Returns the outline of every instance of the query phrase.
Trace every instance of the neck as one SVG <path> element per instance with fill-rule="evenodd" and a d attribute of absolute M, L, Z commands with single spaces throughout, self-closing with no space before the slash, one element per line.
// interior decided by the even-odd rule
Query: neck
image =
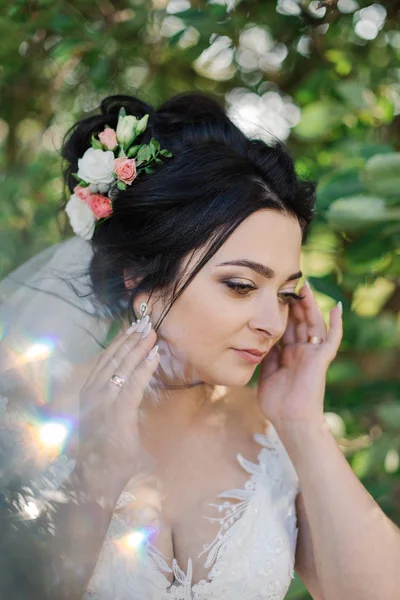
<path fill-rule="evenodd" d="M 156 387 L 168 390 L 169 389 L 186 389 L 192 387 L 194 387 L 200 385 L 207 385 L 202 381 L 198 381 L 198 382 L 182 384 L 178 384 L 174 385 L 175 384 L 156 383 L 155 386 Z"/>
<path fill-rule="evenodd" d="M 148 418 L 151 415 L 158 420 L 160 418 L 164 422 L 186 429 L 201 422 L 204 417 L 210 414 L 215 407 L 217 402 L 226 392 L 225 386 L 219 386 L 200 381 L 194 382 L 171 383 L 165 384 L 157 380 L 150 386 L 147 396 L 143 399 L 142 406 Z"/>

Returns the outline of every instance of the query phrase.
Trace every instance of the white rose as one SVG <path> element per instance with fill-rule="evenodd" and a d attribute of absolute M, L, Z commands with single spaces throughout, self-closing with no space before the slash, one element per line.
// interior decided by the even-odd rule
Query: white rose
<path fill-rule="evenodd" d="M 127 116 L 120 116 L 118 122 L 116 132 L 117 139 L 120 145 L 124 145 L 128 143 L 134 135 L 135 131 L 136 124 L 138 120 L 135 116 L 129 115 Z"/>
<path fill-rule="evenodd" d="M 69 218 L 72 228 L 76 235 L 86 240 L 90 240 L 93 236 L 96 220 L 94 215 L 87 203 L 80 199 L 76 194 L 72 194 L 65 208 L 67 214 Z"/>
<path fill-rule="evenodd" d="M 111 184 L 114 180 L 113 172 L 114 168 L 114 153 L 108 150 L 104 151 L 100 149 L 89 148 L 78 161 L 78 177 L 88 183 L 99 184 Z"/>

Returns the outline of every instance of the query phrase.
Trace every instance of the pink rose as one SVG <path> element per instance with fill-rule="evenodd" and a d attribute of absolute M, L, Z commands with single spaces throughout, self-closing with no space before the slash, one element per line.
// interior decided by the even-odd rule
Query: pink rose
<path fill-rule="evenodd" d="M 90 187 L 83 187 L 79 185 L 78 185 L 74 188 L 73 192 L 82 200 L 87 203 L 91 194 L 89 188 Z"/>
<path fill-rule="evenodd" d="M 117 175 L 119 180 L 127 184 L 131 184 L 137 175 L 136 170 L 136 164 L 134 159 L 129 159 L 121 157 L 114 159 L 114 171 Z"/>
<path fill-rule="evenodd" d="M 104 131 L 99 134 L 99 138 L 102 144 L 106 146 L 108 150 L 113 150 L 118 144 L 118 143 L 115 130 L 111 128 L 105 128 Z"/>
<path fill-rule="evenodd" d="M 110 198 L 97 194 L 91 194 L 89 201 L 89 205 L 94 215 L 98 219 L 110 216 L 112 213 L 112 204 Z"/>

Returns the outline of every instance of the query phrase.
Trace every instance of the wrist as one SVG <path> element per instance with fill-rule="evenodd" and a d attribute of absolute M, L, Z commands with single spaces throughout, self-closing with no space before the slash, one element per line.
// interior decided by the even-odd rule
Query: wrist
<path fill-rule="evenodd" d="M 293 462 L 299 460 L 308 453 L 318 451 L 322 440 L 328 436 L 332 435 L 328 424 L 323 414 L 320 418 L 313 420 L 308 420 L 280 421 L 275 427 L 279 437 L 286 449 Z"/>

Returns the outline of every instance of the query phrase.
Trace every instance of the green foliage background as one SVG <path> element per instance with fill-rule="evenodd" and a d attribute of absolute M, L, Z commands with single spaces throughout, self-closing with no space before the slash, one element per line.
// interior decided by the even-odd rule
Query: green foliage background
<path fill-rule="evenodd" d="M 400 403 L 399 399 L 400 213 L 400 30 L 400 1 L 371 4 L 360 0 L 329 0 L 319 3 L 306 0 L 200 2 L 196 0 L 73 0 L 14 0 L 4 4 L 0 20 L 0 159 L 2 164 L 0 215 L 0 278 L 34 254 L 72 233 L 62 208 L 61 164 L 58 152 L 63 134 L 77 118 L 97 107 L 103 96 L 115 93 L 136 94 L 156 106 L 175 93 L 198 89 L 226 99 L 252 93 L 252 100 L 272 92 L 301 109 L 298 123 L 291 126 L 287 144 L 296 158 L 297 170 L 304 175 L 318 181 L 318 213 L 304 250 L 302 267 L 315 290 L 325 314 L 340 299 L 344 306 L 344 336 L 340 351 L 329 371 L 325 409 L 334 434 L 358 477 L 390 518 L 400 525 Z M 297 576 L 293 581 L 288 598 L 297 600 L 311 598 Z"/>

